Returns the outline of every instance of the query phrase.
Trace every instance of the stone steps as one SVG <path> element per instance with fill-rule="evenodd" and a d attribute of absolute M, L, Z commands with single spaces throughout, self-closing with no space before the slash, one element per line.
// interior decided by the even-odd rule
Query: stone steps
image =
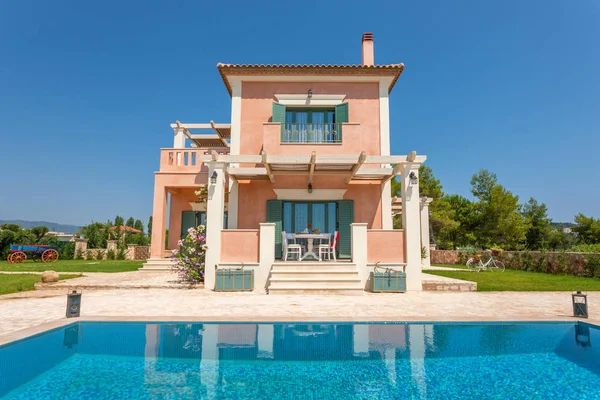
<path fill-rule="evenodd" d="M 151 272 L 160 271 L 170 271 L 175 263 L 174 261 L 169 258 L 154 258 L 156 259 L 151 258 L 146 261 L 141 268 L 137 269 L 140 271 L 153 271 Z"/>
<path fill-rule="evenodd" d="M 363 294 L 363 290 L 356 265 L 348 262 L 275 262 L 272 266 L 268 289 L 269 294 L 347 294 L 354 295 Z"/>

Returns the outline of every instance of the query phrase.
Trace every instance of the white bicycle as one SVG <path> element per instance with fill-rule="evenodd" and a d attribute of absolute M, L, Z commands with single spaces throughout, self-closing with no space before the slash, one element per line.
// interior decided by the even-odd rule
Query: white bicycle
<path fill-rule="evenodd" d="M 476 260 L 474 257 L 467 259 L 466 265 L 469 270 L 484 271 L 488 270 L 493 271 L 495 270 L 500 272 L 504 272 L 505 268 L 504 264 L 500 261 L 495 259 L 492 253 L 489 259 L 484 264 L 480 258 Z"/>

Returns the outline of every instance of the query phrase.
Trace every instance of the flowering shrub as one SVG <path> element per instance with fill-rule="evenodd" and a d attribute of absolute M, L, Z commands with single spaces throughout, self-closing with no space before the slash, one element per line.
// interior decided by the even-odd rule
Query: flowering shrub
<path fill-rule="evenodd" d="M 188 234 L 185 239 L 178 241 L 179 250 L 174 250 L 171 257 L 175 262 L 173 268 L 178 274 L 181 280 L 192 284 L 204 281 L 205 267 L 205 260 L 207 247 L 206 243 L 205 226 L 201 225 L 196 228 L 192 228 L 188 229 Z"/>

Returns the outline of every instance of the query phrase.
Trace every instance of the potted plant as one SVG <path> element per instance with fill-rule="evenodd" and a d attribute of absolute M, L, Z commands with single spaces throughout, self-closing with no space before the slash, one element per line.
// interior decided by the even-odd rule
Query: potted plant
<path fill-rule="evenodd" d="M 481 258 L 481 254 L 476 254 L 478 253 L 474 254 L 473 253 L 473 257 L 472 255 L 473 262 L 477 263 L 480 262 Z"/>
<path fill-rule="evenodd" d="M 491 252 L 494 257 L 498 257 L 503 251 L 503 249 L 495 246 L 490 249 Z"/>

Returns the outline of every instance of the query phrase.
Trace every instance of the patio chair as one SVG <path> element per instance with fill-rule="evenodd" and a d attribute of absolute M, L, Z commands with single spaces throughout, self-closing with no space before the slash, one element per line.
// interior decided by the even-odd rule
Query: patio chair
<path fill-rule="evenodd" d="M 288 257 L 289 254 L 296 255 L 297 255 L 298 262 L 301 258 L 302 249 L 301 245 L 293 243 L 288 243 L 288 236 L 285 231 L 282 231 L 282 241 L 283 249 L 284 261 L 287 261 Z"/>
<path fill-rule="evenodd" d="M 318 248 L 319 253 L 319 258 L 325 259 L 325 255 L 329 261 L 330 259 L 332 254 L 334 261 L 337 261 L 336 254 L 337 244 L 339 240 L 340 233 L 336 230 L 333 234 L 333 242 L 331 242 L 331 234 L 328 239 L 326 243 L 321 243 Z"/>

